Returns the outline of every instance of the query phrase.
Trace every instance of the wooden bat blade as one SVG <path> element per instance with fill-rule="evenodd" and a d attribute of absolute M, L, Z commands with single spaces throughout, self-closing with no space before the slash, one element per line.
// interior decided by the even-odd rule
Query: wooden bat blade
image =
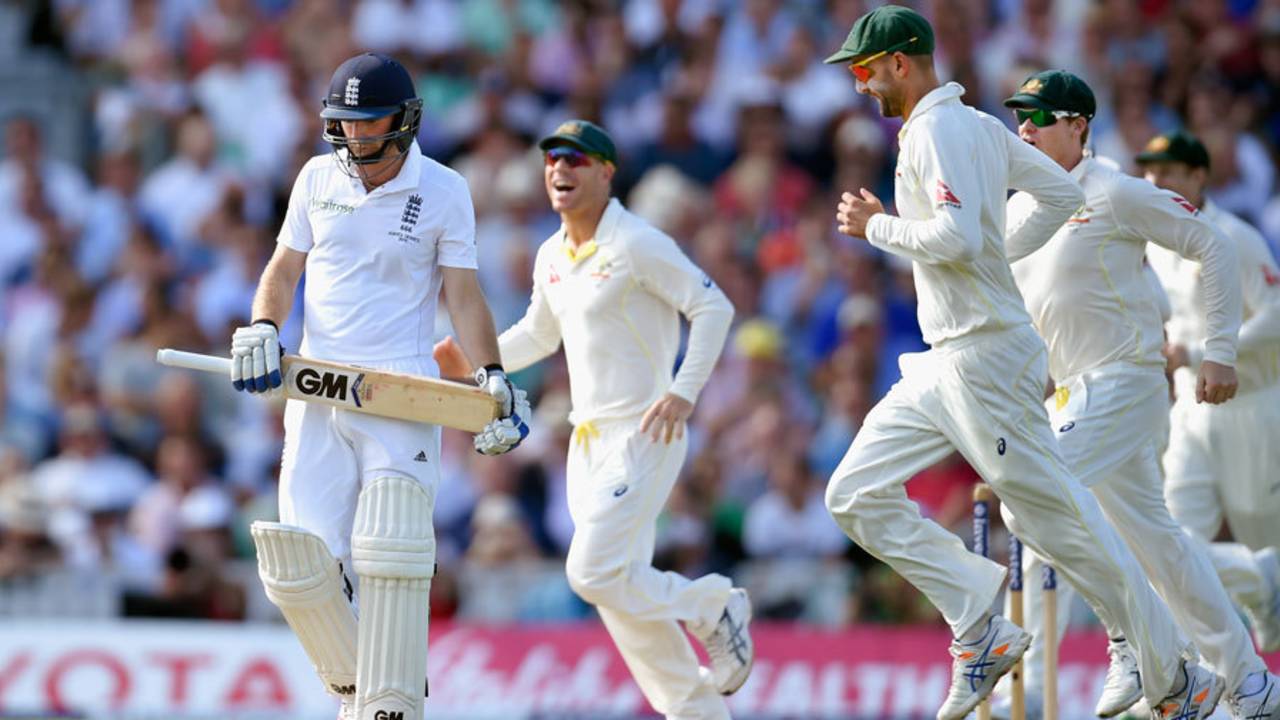
<path fill-rule="evenodd" d="M 497 416 L 497 403 L 491 396 L 476 387 L 457 382 L 370 369 L 357 366 L 287 355 L 281 363 L 285 378 L 285 395 L 290 398 L 329 405 L 368 414 L 439 425 L 477 433 Z M 213 373 L 229 374 L 230 359 L 162 348 L 157 353 L 157 361 L 162 364 Z"/>
<path fill-rule="evenodd" d="M 285 380 L 288 396 L 332 405 L 359 412 L 445 426 L 472 432 L 479 432 L 498 415 L 496 401 L 489 395 L 476 387 L 450 381 L 376 370 L 288 355 L 284 361 Z"/>

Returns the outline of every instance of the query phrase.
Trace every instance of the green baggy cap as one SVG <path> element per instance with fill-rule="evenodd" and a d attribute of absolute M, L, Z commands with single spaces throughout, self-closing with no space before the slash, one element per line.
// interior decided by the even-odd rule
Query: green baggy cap
<path fill-rule="evenodd" d="M 1013 95 L 1004 101 L 1004 107 L 1019 109 L 1027 108 L 1076 113 L 1088 119 L 1092 119 L 1096 112 L 1096 100 L 1092 91 L 1086 83 L 1077 76 L 1064 70 L 1046 70 L 1030 76 Z"/>
<path fill-rule="evenodd" d="M 909 8 L 896 5 L 884 5 L 861 17 L 855 22 L 840 49 L 825 60 L 828 64 L 846 62 L 856 57 L 884 52 L 902 52 L 908 55 L 923 55 L 933 53 L 935 45 L 932 27 L 924 17 Z"/>
<path fill-rule="evenodd" d="M 560 145 L 569 145 L 589 154 L 597 156 L 617 166 L 617 153 L 614 143 L 606 131 L 594 123 L 584 120 L 570 120 L 559 125 L 553 133 L 540 140 L 538 146 L 540 150 L 545 151 Z"/>
<path fill-rule="evenodd" d="M 1184 163 L 1193 168 L 1209 168 L 1210 159 L 1207 149 L 1201 141 L 1183 129 L 1154 136 L 1135 158 L 1135 163 L 1142 164 L 1157 162 L 1177 162 Z"/>

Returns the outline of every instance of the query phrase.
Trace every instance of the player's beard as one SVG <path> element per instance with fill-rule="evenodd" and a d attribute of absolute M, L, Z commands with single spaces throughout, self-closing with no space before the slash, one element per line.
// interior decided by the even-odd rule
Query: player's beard
<path fill-rule="evenodd" d="M 877 88 L 871 88 L 879 103 L 882 116 L 887 118 L 898 117 L 902 116 L 904 104 L 901 91 L 889 86 L 884 86 Z"/>

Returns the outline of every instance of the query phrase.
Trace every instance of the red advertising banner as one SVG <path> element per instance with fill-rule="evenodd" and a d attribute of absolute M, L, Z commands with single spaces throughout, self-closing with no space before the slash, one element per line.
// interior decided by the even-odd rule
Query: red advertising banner
<path fill-rule="evenodd" d="M 273 625 L 143 622 L 11 622 L 0 634 L 0 718 L 60 714 L 70 717 L 115 718 L 231 718 L 332 720 L 337 705 L 324 691 L 300 647 L 286 627 Z M 429 718 L 625 718 L 653 716 L 601 626 L 587 625 L 496 627 L 444 624 L 431 629 Z M 932 718 L 946 691 L 948 680 L 947 631 L 937 628 L 858 628 L 836 631 L 775 625 L 753 627 L 759 657 L 751 680 L 729 703 L 735 718 Z M 1100 634 L 1070 634 L 1062 646 L 1059 679 L 1062 720 L 1089 719 L 1105 670 L 1105 638 Z M 1280 668 L 1280 655 L 1267 658 L 1273 669 Z"/>

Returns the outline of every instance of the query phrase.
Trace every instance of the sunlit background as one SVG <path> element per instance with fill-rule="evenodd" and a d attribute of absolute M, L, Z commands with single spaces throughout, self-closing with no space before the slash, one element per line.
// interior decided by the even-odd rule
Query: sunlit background
<path fill-rule="evenodd" d="M 931 718 L 947 687 L 946 630 L 937 613 L 905 582 L 850 544 L 823 508 L 822 488 L 870 408 L 898 377 L 897 355 L 922 349 L 909 266 L 834 230 L 838 192 L 866 187 L 891 203 L 897 132 L 840 67 L 820 63 L 873 2 L 804 0 L 0 0 L 0 320 L 3 429 L 0 433 L 0 717 L 329 719 L 337 709 L 258 584 L 248 523 L 275 515 L 282 409 L 213 378 L 154 365 L 158 346 L 226 354 L 232 328 L 245 323 L 257 276 L 271 252 L 295 173 L 310 156 L 326 152 L 317 111 L 333 68 L 363 48 L 392 53 L 411 70 L 425 104 L 420 148 L 465 175 L 473 192 L 482 282 L 500 330 L 524 313 L 536 246 L 559 226 L 546 201 L 534 140 L 570 116 L 607 126 L 622 153 L 615 193 L 633 210 L 674 237 L 731 297 L 738 315 L 726 350 L 696 409 L 689 459 L 660 523 L 656 564 L 691 575 L 726 572 L 755 596 L 760 658 L 753 678 L 729 705 L 740 718 Z M 999 102 L 1032 71 L 1062 66 L 1086 78 L 1100 99 L 1092 147 L 1124 166 L 1153 134 L 1184 125 L 1204 139 L 1213 157 L 1210 197 L 1280 242 L 1280 201 L 1273 192 L 1280 135 L 1280 3 L 1275 0 L 940 0 L 912 3 L 935 23 L 940 74 L 967 87 L 965 101 L 1009 121 Z M 571 594 L 562 567 L 572 528 L 564 498 L 564 455 L 570 439 L 567 373 L 558 357 L 517 376 L 537 401 L 533 436 L 514 454 L 482 459 L 462 434 L 447 433 L 436 514 L 440 567 L 433 586 L 429 718 L 631 718 L 652 716 L 592 611 Z M 1062 711 L 1067 720 L 1089 716 L 1106 665 L 1103 644 L 1083 606 L 1062 653 Z M 974 472 L 956 456 L 914 478 L 907 489 L 929 516 L 967 536 Z M 298 348 L 301 302 L 282 333 L 287 348 Z"/>

